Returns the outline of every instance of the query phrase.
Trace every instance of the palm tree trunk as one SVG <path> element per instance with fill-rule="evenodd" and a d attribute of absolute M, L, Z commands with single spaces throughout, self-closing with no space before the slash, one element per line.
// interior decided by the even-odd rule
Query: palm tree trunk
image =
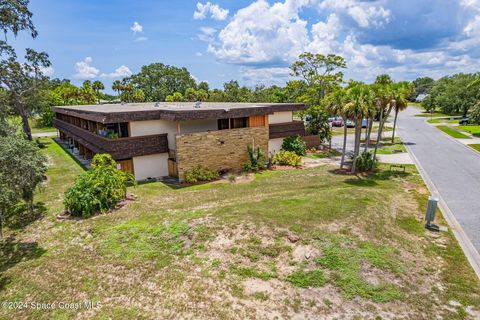
<path fill-rule="evenodd" d="M 383 128 L 383 113 L 384 111 L 382 107 L 380 114 L 379 122 L 379 126 L 377 135 L 377 139 L 374 150 L 373 161 L 375 161 L 377 153 L 379 142 L 380 144 L 382 130 Z"/>
<path fill-rule="evenodd" d="M 356 159 L 359 154 L 360 149 L 361 131 L 361 124 L 362 118 L 357 116 L 356 120 L 355 121 L 355 138 L 354 147 L 353 162 L 352 166 L 351 173 L 355 173 L 356 171 Z"/>
<path fill-rule="evenodd" d="M 391 139 L 392 144 L 394 143 L 395 133 L 396 128 L 397 118 L 399 111 L 399 110 L 397 107 L 395 111 L 394 123 L 392 135 L 392 141 Z"/>
<path fill-rule="evenodd" d="M 343 169 L 345 156 L 346 150 L 347 135 L 348 131 L 346 125 L 346 120 L 348 119 L 343 119 L 344 125 L 343 145 L 342 151 L 342 155 L 340 168 Z"/>
<path fill-rule="evenodd" d="M 370 117 L 368 120 L 367 132 L 366 136 L 365 147 L 364 152 L 367 152 L 370 144 L 370 140 L 371 132 L 373 125 L 373 117 Z"/>

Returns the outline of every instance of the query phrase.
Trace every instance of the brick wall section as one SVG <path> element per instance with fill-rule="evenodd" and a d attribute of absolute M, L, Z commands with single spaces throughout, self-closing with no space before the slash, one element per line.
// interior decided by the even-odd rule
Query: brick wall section
<path fill-rule="evenodd" d="M 259 146 L 266 155 L 268 151 L 268 146 L 269 132 L 268 127 L 257 127 L 241 128 L 229 130 L 183 134 L 176 136 L 176 152 L 179 177 L 180 181 L 183 181 L 185 172 L 194 167 L 200 165 L 206 168 L 216 170 L 239 170 L 248 160 L 247 146 L 252 145 L 253 139 L 255 142 L 255 146 Z"/>

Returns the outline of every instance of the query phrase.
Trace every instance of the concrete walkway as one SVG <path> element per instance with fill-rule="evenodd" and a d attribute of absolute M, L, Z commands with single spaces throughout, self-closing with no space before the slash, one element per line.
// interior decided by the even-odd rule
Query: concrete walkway
<path fill-rule="evenodd" d="M 476 272 L 480 278 L 480 256 L 478 252 L 480 248 L 480 154 L 472 149 L 467 147 L 460 141 L 449 136 L 426 122 L 424 117 L 414 117 L 421 111 L 411 105 L 407 110 L 399 114 L 398 125 L 398 132 L 403 141 L 407 143 L 406 147 L 410 153 L 431 192 L 440 198 L 440 207 L 446 219 Z"/>
<path fill-rule="evenodd" d="M 396 154 L 391 154 L 377 155 L 379 161 L 383 163 L 392 164 L 415 164 L 411 158 L 408 153 L 398 153 Z M 332 137 L 332 148 L 333 148 L 341 152 L 343 147 L 343 135 L 337 135 Z M 355 135 L 351 134 L 347 136 L 347 144 L 346 148 L 348 157 L 353 154 L 354 142 L 354 136 Z M 386 131 L 381 135 L 385 138 L 392 136 L 392 131 Z M 364 132 L 361 137 L 364 138 Z M 376 134 L 375 136 L 371 138 L 376 138 Z M 369 150 L 373 150 L 370 147 Z M 363 152 L 363 147 L 361 149 Z"/>
<path fill-rule="evenodd" d="M 51 132 L 44 132 L 34 133 L 33 132 L 32 137 L 55 137 L 59 134 L 55 131 Z"/>
<path fill-rule="evenodd" d="M 379 162 L 390 164 L 414 164 L 414 162 L 408 153 L 399 153 L 395 154 L 381 154 L 377 155 Z"/>

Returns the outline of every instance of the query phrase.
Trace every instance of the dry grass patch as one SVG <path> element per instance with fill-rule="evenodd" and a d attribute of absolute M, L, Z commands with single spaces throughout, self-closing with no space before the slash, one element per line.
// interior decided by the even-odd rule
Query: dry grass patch
<path fill-rule="evenodd" d="M 11 241 L 0 250 L 0 290 L 3 300 L 48 302 L 94 300 L 102 303 L 102 308 L 87 310 L 0 310 L 0 319 L 67 319 L 146 318 L 311 318 L 334 319 L 372 318 L 459 319 L 474 318 L 480 305 L 480 285 L 451 233 L 432 234 L 423 229 L 422 218 L 428 194 L 414 166 L 407 166 L 407 173 L 393 173 L 382 167 L 374 174 L 359 176 L 337 174 L 331 166 L 279 172 L 263 172 L 250 182 L 238 184 L 213 183 L 176 189 L 158 182 L 143 184 L 129 191 L 138 195 L 138 200 L 113 213 L 78 221 L 57 221 L 55 217 L 61 209 L 62 193 L 81 169 L 52 144 L 46 149 L 55 165 L 49 169 L 49 180 L 39 197 L 47 209 L 43 218 L 19 229 L 10 229 Z"/>

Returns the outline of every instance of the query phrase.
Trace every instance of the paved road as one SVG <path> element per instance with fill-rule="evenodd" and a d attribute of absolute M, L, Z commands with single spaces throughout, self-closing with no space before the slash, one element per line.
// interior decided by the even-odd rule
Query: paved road
<path fill-rule="evenodd" d="M 405 111 L 400 113 L 398 122 L 399 134 L 404 142 L 409 144 L 410 150 L 416 158 L 463 229 L 477 251 L 480 251 L 480 154 L 469 149 L 432 126 L 426 123 L 424 117 L 414 117 L 420 111 L 414 107 L 410 107 Z"/>

